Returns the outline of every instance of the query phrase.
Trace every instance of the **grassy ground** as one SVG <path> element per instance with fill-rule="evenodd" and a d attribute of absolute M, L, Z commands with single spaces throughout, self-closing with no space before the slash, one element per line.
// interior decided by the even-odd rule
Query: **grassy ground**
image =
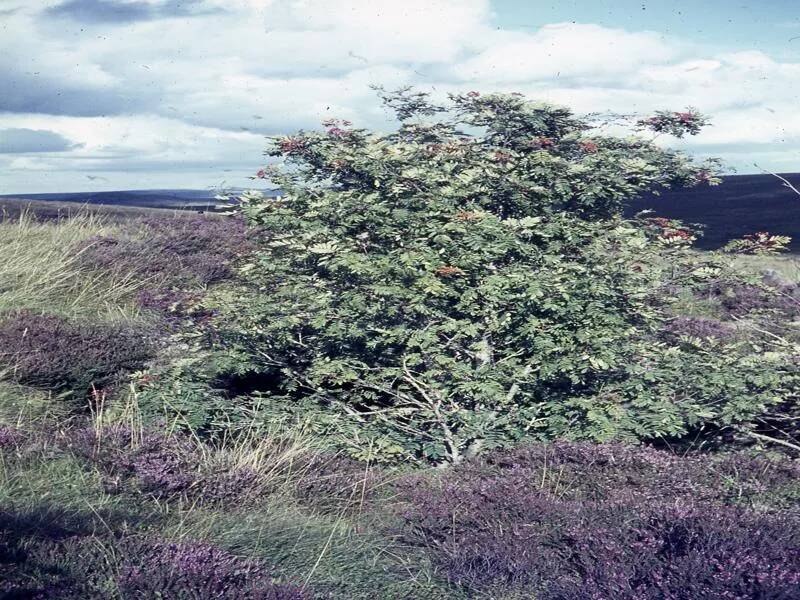
<path fill-rule="evenodd" d="M 71 538 L 85 538 L 108 549 L 109 562 L 119 561 L 120 538 L 134 537 L 189 544 L 207 543 L 235 555 L 262 561 L 275 581 L 315 590 L 319 597 L 342 598 L 403 598 L 450 598 L 459 596 L 443 584 L 434 582 L 426 559 L 381 536 L 369 517 L 353 514 L 349 500 L 332 510 L 318 511 L 311 502 L 298 502 L 296 487 L 304 478 L 303 467 L 294 473 L 288 466 L 309 456 L 301 438 L 290 444 L 271 445 L 272 440 L 262 438 L 260 447 L 250 449 L 247 457 L 229 449 L 213 452 L 204 447 L 195 466 L 199 471 L 230 470 L 237 461 L 253 459 L 252 453 L 259 454 L 257 470 L 259 493 L 256 497 L 208 500 L 206 496 L 165 495 L 132 487 L 123 491 L 113 488 L 108 471 L 87 457 L 86 447 L 73 448 L 65 439 L 85 430 L 66 428 L 62 423 L 59 430 L 33 438 L 24 457 L 6 452 L 0 468 L 0 522 L 11 515 L 24 515 L 30 522 L 23 531 L 6 531 L 6 536 L 25 535 L 24 544 L 35 544 L 56 532 Z M 121 593 L 97 592 L 114 584 L 113 568 L 97 582 L 82 591 L 88 597 L 132 597 Z M 67 556 L 59 558 L 67 572 L 88 567 Z M 36 579 L 36 566 L 21 576 Z M 37 566 L 44 571 L 53 567 L 53 562 Z M 358 489 L 358 479 L 343 484 Z"/>
<path fill-rule="evenodd" d="M 769 270 L 773 271 L 781 278 L 789 282 L 800 282 L 800 255 L 794 254 L 789 255 L 767 256 L 740 256 L 736 257 L 736 263 L 743 270 L 758 273 L 763 273 Z"/>
<path fill-rule="evenodd" d="M 101 273 L 81 263 L 81 248 L 90 246 L 93 238 L 114 234 L 115 228 L 106 219 L 90 213 L 76 213 L 59 220 L 41 221 L 30 212 L 22 212 L 18 217 L 0 222 L 0 253 L 4 257 L 0 267 L 0 312 L 25 309 L 71 315 L 105 315 L 111 317 L 132 318 L 137 312 L 131 300 L 136 291 L 144 282 L 133 278 L 130 272 Z"/>
<path fill-rule="evenodd" d="M 140 447 L 142 431 L 135 398 L 122 387 L 114 393 L 118 404 L 106 410 L 94 395 L 85 400 L 57 391 L 0 380 L 0 579 L 14 580 L 22 587 L 57 581 L 55 597 L 129 597 L 116 584 L 123 539 L 133 536 L 196 544 L 205 542 L 230 553 L 263 562 L 276 582 L 290 581 L 299 590 L 314 589 L 329 598 L 408 598 L 447 598 L 459 596 L 446 585 L 434 580 L 427 560 L 378 534 L 372 517 L 361 516 L 353 507 L 366 491 L 363 471 L 323 474 L 320 486 L 336 495 L 320 509 L 313 500 L 299 502 L 297 488 L 318 454 L 316 441 L 304 431 L 270 433 L 259 429 L 221 447 L 211 447 L 190 438 L 193 469 L 222 477 L 225 473 L 245 471 L 256 478 L 243 484 L 248 499 L 240 498 L 236 482 L 232 482 L 233 503 L 223 498 L 208 503 L 201 495 L 150 493 L 134 485 L 122 491 L 114 488 L 109 471 L 69 440 L 95 431 L 97 448 L 119 427 L 128 432 L 127 451 Z M 0 314 L 26 309 L 71 320 L 152 324 L 155 316 L 136 301 L 138 292 L 170 283 L 164 279 L 176 273 L 143 276 L 140 269 L 103 269 L 81 255 L 98 239 L 110 237 L 137 238 L 136 228 L 125 231 L 117 214 L 111 217 L 83 210 L 44 221 L 26 211 L 0 221 L 0 250 L 6 258 L 0 266 Z M 2 558 L 4 552 L 38 552 L 41 545 L 55 543 L 53 539 L 90 539 L 107 564 L 88 587 L 72 587 L 62 582 L 82 579 L 81 550 L 70 560 L 64 547 L 55 551 L 66 555 L 37 561 L 29 557 L 26 568 L 15 568 Z M 161 215 L 156 211 L 133 211 L 131 217 Z M 7 439 L 25 436 L 21 446 Z M 257 498 L 249 494 L 247 488 L 257 488 Z M 199 291 L 207 285 L 195 282 Z M 75 410 L 76 403 L 87 408 Z"/>
<path fill-rule="evenodd" d="M 735 461 L 683 460 L 673 455 L 608 446 L 596 453 L 589 446 L 567 445 L 494 458 L 447 473 L 376 467 L 327 453 L 324 441 L 302 426 L 267 430 L 262 423 L 238 423 L 236 439 L 201 440 L 198 432 L 169 435 L 157 424 L 145 423 L 129 374 L 101 390 L 52 389 L 8 376 L 0 379 L 0 598 L 332 598 L 349 599 L 542 598 L 578 600 L 581 577 L 596 587 L 595 599 L 646 597 L 613 578 L 618 571 L 646 580 L 650 572 L 697 582 L 698 597 L 718 597 L 702 574 L 711 555 L 725 577 L 746 591 L 754 540 L 764 528 L 758 514 L 780 515 L 781 541 L 761 552 L 790 576 L 769 574 L 774 598 L 790 600 L 800 525 L 793 520 L 799 496 L 797 465 L 784 458 L 742 456 Z M 0 222 L 0 315 L 24 309 L 57 316 L 66 323 L 99 322 L 160 330 L 151 361 L 165 360 L 174 306 L 186 301 L 182 295 L 157 303 L 176 281 L 192 295 L 229 283 L 193 266 L 209 249 L 176 247 L 161 224 L 153 229 L 157 272 L 136 266 L 145 260 L 139 226 L 85 211 L 42 221 L 24 213 Z M 688 565 L 686 556 L 663 565 L 663 553 L 635 550 L 640 530 L 672 544 L 673 528 L 657 529 L 667 514 L 703 543 L 700 563 Z M 738 260 L 742 268 L 756 273 L 771 267 L 787 280 L 800 281 L 800 259 L 751 257 Z M 595 572 L 567 552 L 571 544 L 588 550 Z M 107 237 L 125 241 L 95 255 L 89 255 Z M 175 227 L 194 232 L 197 224 L 170 215 Z M 570 525 L 569 535 L 551 531 L 548 519 Z M 671 512 L 676 505 L 692 507 L 698 499 L 706 503 L 677 517 Z M 133 261 L 108 268 L 106 258 Z M 262 596 L 247 586 L 258 580 Z M 654 509 L 663 495 L 669 506 Z"/>

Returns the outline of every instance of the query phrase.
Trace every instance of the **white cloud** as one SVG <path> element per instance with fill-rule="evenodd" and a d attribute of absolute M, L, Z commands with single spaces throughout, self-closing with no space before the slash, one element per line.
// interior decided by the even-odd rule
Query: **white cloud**
<path fill-rule="evenodd" d="M 29 189 L 40 189 L 50 191 L 65 191 L 65 185 L 77 191 L 92 189 L 143 189 L 152 187 L 205 187 L 217 185 L 228 178 L 228 185 L 239 185 L 254 173 L 265 143 L 264 137 L 250 132 L 230 131 L 192 125 L 179 120 L 152 115 L 141 115 L 126 117 L 83 117 L 28 115 L 4 115 L 0 121 L 16 128 L 35 129 L 45 128 L 80 146 L 68 153 L 7 154 L 0 156 L 0 187 L 11 193 L 21 193 Z M 88 179 L 97 174 L 105 174 L 105 179 Z M 151 181 L 151 176 L 158 174 L 158 178 Z M 156 180 L 162 182 L 157 186 L 153 185 Z"/>
<path fill-rule="evenodd" d="M 43 17 L 42 9 L 60 4 L 57 0 L 36 3 L 0 1 L 0 9 L 20 9 L 0 19 L 0 83 L 12 91 L 0 100 L 0 127 L 51 130 L 76 144 L 72 151 L 50 156 L 5 157 L 0 186 L 7 191 L 35 190 L 38 184 L 27 173 L 52 173 L 50 180 L 78 190 L 86 186 L 84 170 L 115 174 L 104 187 L 126 187 L 137 172 L 138 187 L 148 187 L 149 180 L 192 186 L 196 180 L 211 181 L 232 168 L 242 180 L 262 162 L 263 135 L 312 127 L 328 116 L 340 116 L 372 127 L 385 125 L 385 114 L 368 85 L 375 83 L 391 87 L 415 83 L 439 93 L 467 89 L 518 91 L 587 112 L 605 109 L 624 112 L 695 106 L 711 115 L 716 126 L 680 145 L 702 153 L 713 152 L 742 165 L 744 148 L 751 144 L 772 164 L 798 171 L 800 63 L 781 62 L 759 51 L 718 52 L 650 31 L 628 31 L 591 24 L 559 23 L 530 32 L 499 30 L 492 24 L 489 0 L 203 0 L 192 16 L 132 20 L 126 23 L 85 23 Z M 155 6 L 166 6 L 166 0 L 146 0 Z"/>
<path fill-rule="evenodd" d="M 456 76 L 463 80 L 482 82 L 527 82 L 548 79 L 580 77 L 595 80 L 632 72 L 644 64 L 664 64 L 680 54 L 680 44 L 669 44 L 658 34 L 650 32 L 631 32 L 588 24 L 561 23 L 545 26 L 533 34 L 504 32 L 491 36 L 494 43 L 482 52 L 456 66 L 453 70 Z"/>

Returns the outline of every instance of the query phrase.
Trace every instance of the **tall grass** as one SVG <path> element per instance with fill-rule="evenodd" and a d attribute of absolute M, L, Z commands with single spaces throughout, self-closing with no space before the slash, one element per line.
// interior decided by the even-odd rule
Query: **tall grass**
<path fill-rule="evenodd" d="M 800 282 L 800 255 L 791 254 L 777 256 L 771 255 L 762 256 L 754 255 L 744 255 L 736 256 L 734 261 L 735 265 L 745 271 L 758 273 L 762 273 L 767 270 L 775 271 L 780 278 L 793 283 Z"/>
<path fill-rule="evenodd" d="M 65 423 L 70 418 L 68 405 L 60 401 L 61 397 L 53 392 L 35 389 L 5 380 L 7 373 L 0 369 L 0 427 L 5 425 L 23 428 L 41 427 L 55 423 Z"/>
<path fill-rule="evenodd" d="M 110 235 L 115 229 L 101 217 L 87 212 L 80 212 L 56 221 L 41 222 L 25 211 L 17 219 L 0 219 L 0 312 L 25 309 L 60 314 L 73 317 L 130 318 L 136 315 L 137 309 L 133 300 L 135 293 L 144 283 L 131 273 L 124 271 L 112 273 L 98 271 L 81 263 L 81 254 L 94 236 Z"/>
<path fill-rule="evenodd" d="M 318 441 L 306 431 L 283 432 L 266 430 L 257 425 L 243 439 L 229 440 L 212 447 L 184 438 L 173 441 L 167 433 L 157 445 L 158 432 L 144 432 L 126 429 L 127 423 L 137 424 L 135 398 L 124 411 L 115 413 L 100 404 L 88 427 L 96 436 L 86 436 L 87 427 L 54 427 L 40 431 L 28 430 L 20 447 L 0 447 L 0 534 L 22 539 L 21 546 L 34 549 L 51 532 L 65 532 L 81 543 L 113 550 L 122 538 L 153 539 L 186 544 L 205 543 L 242 557 L 264 561 L 279 578 L 303 588 L 314 597 L 336 600 L 424 598 L 430 600 L 463 597 L 434 577 L 423 551 L 399 546 L 395 536 L 381 533 L 383 520 L 395 518 L 376 514 L 351 515 L 348 510 L 321 513 L 292 493 L 311 474 L 307 468 Z M 172 452 L 190 452 L 193 460 L 190 472 L 223 478 L 240 468 L 251 471 L 257 477 L 244 483 L 256 492 L 221 498 L 212 502 L 202 494 L 159 495 L 157 490 L 119 483 L 122 473 L 110 471 L 105 459 L 120 454 L 119 466 L 150 467 L 169 458 Z M 54 550 L 45 566 L 55 562 L 67 574 L 104 570 L 96 557 L 69 554 L 70 546 Z M 31 586 L 56 575 L 36 571 L 37 563 L 22 556 L 9 570 L 18 577 L 31 577 Z M 198 478 L 197 484 L 203 486 L 212 482 Z"/>

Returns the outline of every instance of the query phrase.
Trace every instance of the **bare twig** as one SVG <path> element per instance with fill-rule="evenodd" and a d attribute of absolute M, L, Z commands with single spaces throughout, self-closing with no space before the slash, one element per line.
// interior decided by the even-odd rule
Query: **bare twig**
<path fill-rule="evenodd" d="M 423 382 L 414 377 L 404 360 L 403 362 L 404 380 L 408 382 L 423 398 L 433 413 L 437 423 L 442 431 L 445 443 L 451 458 L 453 464 L 461 463 L 462 457 L 459 448 L 458 441 L 441 410 L 442 399 L 439 393 L 435 391 L 436 399 L 432 398 L 428 393 Z"/>
<path fill-rule="evenodd" d="M 740 430 L 740 432 L 751 437 L 767 442 L 779 444 L 797 451 L 800 451 L 800 446 L 780 439 L 749 431 L 744 430 Z"/>
<path fill-rule="evenodd" d="M 787 179 L 784 177 L 778 174 L 765 169 L 764 169 L 756 163 L 753 163 L 756 167 L 765 173 L 773 176 L 782 181 L 784 187 L 789 189 L 799 196 L 800 196 L 800 190 Z"/>
<path fill-rule="evenodd" d="M 518 392 L 520 387 L 518 379 L 511 385 L 507 394 L 506 401 L 507 405 L 511 403 Z M 523 370 L 522 374 L 520 375 L 520 379 L 526 378 L 532 371 L 533 367 L 529 363 Z"/>

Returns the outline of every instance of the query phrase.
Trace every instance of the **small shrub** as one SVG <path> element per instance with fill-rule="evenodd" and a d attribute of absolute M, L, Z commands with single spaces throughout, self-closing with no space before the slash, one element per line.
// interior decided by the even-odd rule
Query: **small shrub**
<path fill-rule="evenodd" d="M 287 192 L 279 200 L 248 194 L 238 208 L 265 235 L 243 269 L 243 291 L 220 299 L 207 337 L 222 356 L 237 356 L 239 372 L 260 373 L 270 389 L 254 389 L 289 410 L 328 415 L 325 427 L 337 449 L 372 460 L 456 463 L 496 447 L 510 447 L 526 439 L 654 440 L 752 424 L 766 405 L 794 401 L 798 368 L 787 355 L 740 347 L 719 351 L 718 345 L 652 338 L 671 315 L 662 289 L 688 282 L 697 287 L 719 273 L 720 256 L 700 257 L 689 248 L 695 232 L 671 220 L 623 219 L 625 199 L 671 187 L 714 184 L 714 162 L 702 164 L 641 138 L 608 136 L 565 108 L 532 102 L 517 94 L 453 94 L 441 105 L 406 89 L 382 96 L 401 121 L 395 131 L 384 135 L 335 120 L 321 129 L 275 139 L 268 152 L 276 163 L 263 173 Z M 660 113 L 642 127 L 680 135 L 697 133 L 707 120 L 690 109 L 684 113 Z"/>
<path fill-rule="evenodd" d="M 69 321 L 60 317 L 24 312 L 4 315 L 0 321 L 0 368 L 4 370 L 6 377 L 18 383 L 60 391 L 68 391 L 82 397 L 94 386 L 101 388 L 112 384 L 118 375 L 141 368 L 153 354 L 154 347 L 147 332 L 131 326 Z"/>

